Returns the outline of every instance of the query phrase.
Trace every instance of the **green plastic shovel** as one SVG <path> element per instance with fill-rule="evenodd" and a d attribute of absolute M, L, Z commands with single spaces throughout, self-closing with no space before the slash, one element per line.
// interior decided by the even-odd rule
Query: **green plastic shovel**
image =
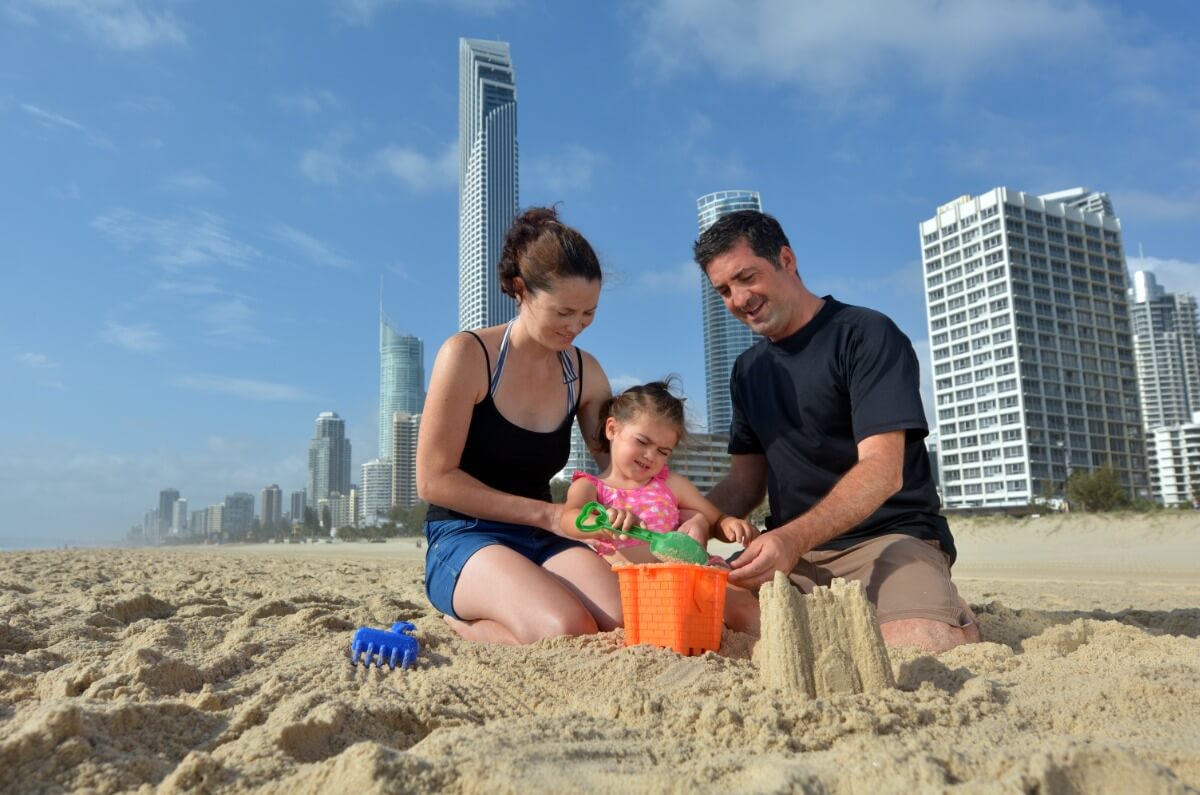
<path fill-rule="evenodd" d="M 661 559 L 703 565 L 708 562 L 709 556 L 703 547 L 690 536 L 679 532 L 654 532 L 641 527 L 633 527 L 627 530 L 614 529 L 608 519 L 606 508 L 597 502 L 588 502 L 581 510 L 575 521 L 576 527 L 582 532 L 595 532 L 603 529 L 622 534 L 648 542 L 651 553 Z"/>

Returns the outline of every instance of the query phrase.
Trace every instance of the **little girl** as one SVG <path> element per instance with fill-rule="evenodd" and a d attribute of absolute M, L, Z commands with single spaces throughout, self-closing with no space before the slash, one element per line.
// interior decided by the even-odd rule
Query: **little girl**
<path fill-rule="evenodd" d="M 576 471 L 566 499 L 561 529 L 573 537 L 583 537 L 574 527 L 575 518 L 586 503 L 594 500 L 609 508 L 611 526 L 622 529 L 637 525 L 656 532 L 684 531 L 704 547 L 711 536 L 745 546 L 760 534 L 747 520 L 723 514 L 685 477 L 667 470 L 667 461 L 686 431 L 683 400 L 670 393 L 669 382 L 659 381 L 629 388 L 602 404 L 596 441 L 601 452 L 610 453 L 610 466 L 598 476 Z M 650 553 L 648 543 L 617 534 L 591 534 L 585 540 L 611 564 L 660 562 Z M 726 602 L 726 622 L 732 629 L 758 634 L 758 601 L 747 591 L 730 585 Z"/>

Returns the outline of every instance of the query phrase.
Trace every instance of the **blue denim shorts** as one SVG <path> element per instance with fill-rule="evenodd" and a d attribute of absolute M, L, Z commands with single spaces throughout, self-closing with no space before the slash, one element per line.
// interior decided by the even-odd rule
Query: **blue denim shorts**
<path fill-rule="evenodd" d="M 426 565 L 425 579 L 427 596 L 435 608 L 444 614 L 459 618 L 453 609 L 453 595 L 460 575 L 469 558 L 484 547 L 499 544 L 513 550 L 540 566 L 548 559 L 570 548 L 577 547 L 588 548 L 585 544 L 533 527 L 476 519 L 449 519 L 424 523 L 424 532 L 429 544 L 425 559 Z"/>

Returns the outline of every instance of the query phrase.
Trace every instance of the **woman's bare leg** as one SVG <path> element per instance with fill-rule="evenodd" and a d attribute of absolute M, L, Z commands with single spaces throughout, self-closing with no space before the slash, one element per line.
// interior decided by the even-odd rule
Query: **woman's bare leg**
<path fill-rule="evenodd" d="M 606 561 L 589 548 L 578 547 L 565 550 L 545 561 L 544 567 L 586 607 L 595 621 L 600 631 L 607 631 L 623 626 L 619 584 L 617 576 Z"/>
<path fill-rule="evenodd" d="M 497 543 L 483 548 L 470 557 L 460 575 L 453 597 L 454 609 L 460 620 L 447 622 L 465 639 L 496 643 L 526 644 L 548 637 L 589 634 L 597 632 L 597 623 L 587 606 L 553 572 L 538 566 L 520 554 Z"/>

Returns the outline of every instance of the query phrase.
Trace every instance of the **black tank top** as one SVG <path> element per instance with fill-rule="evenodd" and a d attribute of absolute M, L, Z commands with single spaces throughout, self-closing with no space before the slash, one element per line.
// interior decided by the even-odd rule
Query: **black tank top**
<path fill-rule="evenodd" d="M 549 502 L 551 498 L 549 480 L 565 466 L 569 457 L 571 431 L 582 392 L 582 354 L 576 347 L 576 363 L 565 351 L 560 353 L 564 382 L 567 386 L 568 413 L 561 425 L 551 432 L 535 432 L 520 427 L 507 420 L 495 406 L 493 395 L 498 387 L 508 349 L 510 323 L 502 339 L 495 372 L 491 371 L 490 357 L 482 340 L 470 330 L 483 349 L 489 373 L 489 389 L 484 399 L 474 406 L 459 468 L 488 486 L 502 492 Z M 426 515 L 426 521 L 476 518 L 430 503 Z"/>

